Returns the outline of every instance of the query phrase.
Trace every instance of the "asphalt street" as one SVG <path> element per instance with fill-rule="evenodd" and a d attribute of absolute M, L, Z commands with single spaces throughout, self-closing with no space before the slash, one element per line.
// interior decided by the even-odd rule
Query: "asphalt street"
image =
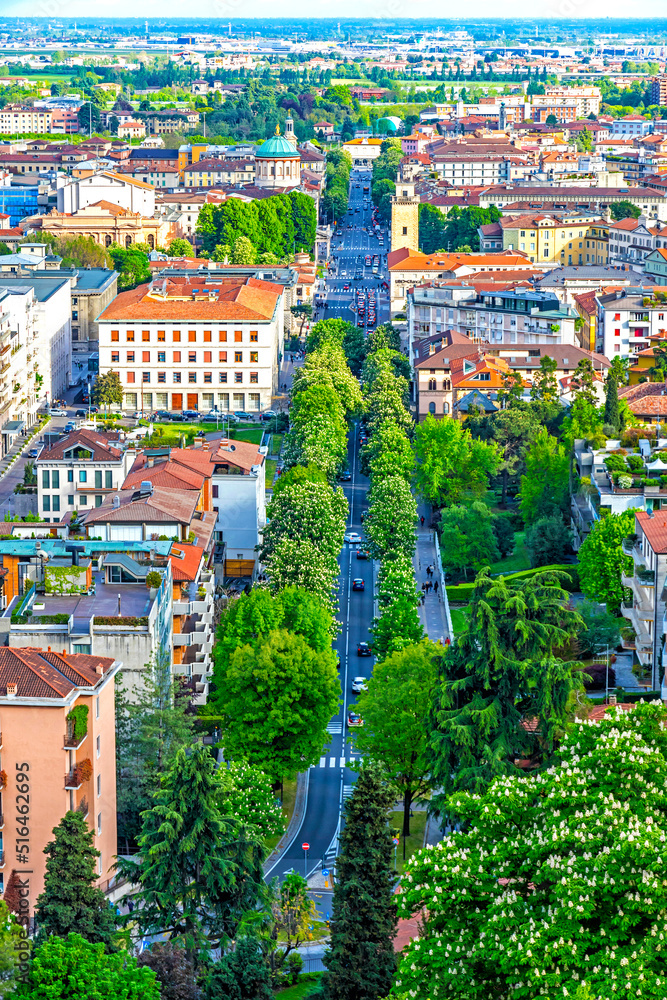
<path fill-rule="evenodd" d="M 339 559 L 340 571 L 338 591 L 340 634 L 334 645 L 340 658 L 341 708 L 328 724 L 329 741 L 318 763 L 310 769 L 307 804 L 303 822 L 284 855 L 267 874 L 267 878 L 282 877 L 292 870 L 308 876 L 321 869 L 332 871 L 337 852 L 343 804 L 352 791 L 356 772 L 349 766 L 360 759 L 353 749 L 347 717 L 356 700 L 351 688 L 353 679 L 358 676 L 369 677 L 374 659 L 357 655 L 357 643 L 369 640 L 369 628 L 373 615 L 373 561 L 357 558 L 358 543 L 345 543 Z M 357 256 L 371 242 L 372 252 L 380 253 L 377 238 L 359 230 L 362 225 L 370 226 L 370 209 L 363 210 L 362 174 L 353 172 L 350 203 L 357 228 L 348 230 L 345 222 L 338 242 L 343 247 L 337 251 L 338 269 L 349 273 L 345 278 L 327 279 L 327 300 L 334 303 L 319 318 L 340 317 L 344 299 L 348 305 L 346 320 L 355 318 L 349 309 L 352 292 L 332 291 L 353 279 Z M 360 515 L 366 508 L 366 496 L 370 481 L 359 472 L 359 435 L 356 425 L 350 435 L 348 453 L 351 481 L 342 485 L 349 502 L 348 530 L 363 535 Z M 326 917 L 331 908 L 331 892 L 325 889 L 312 893 L 321 916 Z M 379 287 L 380 281 L 371 277 L 371 268 L 365 268 L 365 280 L 356 282 L 356 287 Z M 352 590 L 355 578 L 364 581 L 364 591 Z M 383 322 L 384 318 L 378 309 L 377 323 Z M 385 294 L 385 309 L 388 319 L 388 300 Z M 365 176 L 370 187 L 370 171 Z M 357 205 L 361 207 L 359 214 L 353 211 Z M 310 845 L 304 853 L 303 844 Z"/>

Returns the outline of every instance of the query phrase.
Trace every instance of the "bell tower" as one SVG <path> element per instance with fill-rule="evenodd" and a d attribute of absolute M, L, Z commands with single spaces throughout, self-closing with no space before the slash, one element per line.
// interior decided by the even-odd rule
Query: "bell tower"
<path fill-rule="evenodd" d="M 296 150 L 297 146 L 297 139 L 294 130 L 294 125 L 293 118 L 288 114 L 285 121 L 285 128 L 284 137 Z"/>
<path fill-rule="evenodd" d="M 397 249 L 406 248 L 418 251 L 419 245 L 419 198 L 415 193 L 415 183 L 400 180 L 396 181 L 396 194 L 391 199 L 391 252 Z"/>

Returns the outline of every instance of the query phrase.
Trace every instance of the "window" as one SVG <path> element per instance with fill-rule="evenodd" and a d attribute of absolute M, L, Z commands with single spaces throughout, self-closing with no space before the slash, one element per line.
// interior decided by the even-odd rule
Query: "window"
<path fill-rule="evenodd" d="M 46 494 L 43 497 L 43 510 L 46 511 L 50 511 L 50 502 L 51 500 L 50 495 Z"/>
<path fill-rule="evenodd" d="M 145 383 L 149 383 L 150 381 L 150 372 L 142 372 L 142 382 Z"/>
<path fill-rule="evenodd" d="M 150 352 L 148 351 L 142 351 L 142 362 L 145 363 L 150 363 Z"/>
<path fill-rule="evenodd" d="M 157 379 L 158 383 L 162 383 L 162 384 L 166 383 L 166 372 L 158 372 L 157 377 Z"/>
<path fill-rule="evenodd" d="M 620 337 L 621 332 L 620 329 L 621 328 L 616 328 L 614 332 L 615 337 Z"/>
<path fill-rule="evenodd" d="M 224 343 L 222 342 L 227 342 L 227 332 L 223 331 L 219 331 L 219 342 Z"/>
<path fill-rule="evenodd" d="M 250 363 L 258 364 L 258 352 L 256 351 L 251 351 L 250 354 Z"/>
<path fill-rule="evenodd" d="M 117 330 L 112 330 L 111 333 L 111 341 L 114 342 L 118 342 L 119 340 L 119 331 Z"/>
<path fill-rule="evenodd" d="M 209 331 L 204 330 L 203 337 L 205 343 L 210 343 L 212 340 L 212 333 L 209 329 Z"/>
<path fill-rule="evenodd" d="M 179 372 L 174 372 L 173 375 L 173 382 L 176 383 L 181 383 L 181 373 Z"/>
<path fill-rule="evenodd" d="M 196 364 L 197 360 L 197 357 L 196 352 L 188 352 L 188 363 L 192 364 Z"/>
<path fill-rule="evenodd" d="M 67 471 L 67 481 L 69 482 L 73 482 L 74 480 L 74 471 L 71 469 Z"/>
<path fill-rule="evenodd" d="M 78 479 L 80 483 L 84 483 L 87 482 L 87 471 L 85 470 L 79 470 L 79 475 Z"/>
<path fill-rule="evenodd" d="M 96 718 L 98 718 L 99 720 L 100 714 L 100 700 L 99 696 L 96 696 Z"/>
<path fill-rule="evenodd" d="M 259 379 L 258 378 L 258 373 L 256 372 L 251 372 L 250 375 L 250 383 L 253 384 L 258 384 Z"/>
<path fill-rule="evenodd" d="M 242 363 L 243 361 L 243 353 L 240 351 L 235 351 L 234 354 L 234 359 L 235 363 Z"/>
<path fill-rule="evenodd" d="M 164 330 L 158 330 L 157 335 L 157 340 L 162 343 L 166 342 L 166 335 Z"/>
<path fill-rule="evenodd" d="M 408 233 L 408 227 L 404 226 L 402 228 L 402 235 L 407 235 Z"/>
<path fill-rule="evenodd" d="M 210 351 L 205 351 L 204 354 L 204 363 L 212 363 L 212 352 Z"/>
<path fill-rule="evenodd" d="M 105 470 L 105 488 L 109 489 L 113 487 L 112 474 L 112 470 Z"/>
<path fill-rule="evenodd" d="M 166 352 L 164 351 L 158 351 L 157 355 L 157 359 L 158 363 L 166 363 Z"/>
<path fill-rule="evenodd" d="M 101 747 L 101 737 L 99 734 L 96 739 L 96 753 L 98 759 L 100 757 Z"/>
<path fill-rule="evenodd" d="M 68 495 L 68 497 L 67 501 L 69 506 L 74 506 L 74 495 Z"/>
<path fill-rule="evenodd" d="M 212 372 L 205 372 L 204 375 L 204 383 L 207 384 L 211 384 L 212 382 Z"/>
<path fill-rule="evenodd" d="M 101 793 L 101 774 L 98 774 L 97 777 L 96 783 L 97 793 L 97 797 L 100 797 Z M 99 755 L 99 749 L 98 751 L 98 757 Z"/>
<path fill-rule="evenodd" d="M 240 372 L 235 372 L 234 375 L 234 382 L 238 384 L 238 383 L 242 383 L 242 373 Z"/>
<path fill-rule="evenodd" d="M 176 363 L 180 363 L 181 361 L 181 352 L 179 351 L 174 351 L 173 354 L 173 362 Z"/>
<path fill-rule="evenodd" d="M 227 383 L 227 372 L 219 372 L 219 382 L 222 383 Z"/>
<path fill-rule="evenodd" d="M 42 487 L 48 489 L 50 485 L 50 475 L 49 470 L 42 470 Z"/>
<path fill-rule="evenodd" d="M 241 342 L 242 340 L 242 331 L 236 330 L 238 331 L 234 331 L 234 341 L 237 342 Z"/>
<path fill-rule="evenodd" d="M 260 411 L 260 393 L 249 393 L 249 409 L 255 411 Z"/>
<path fill-rule="evenodd" d="M 172 342 L 175 343 L 180 343 L 181 339 L 181 336 L 180 331 L 173 331 L 172 338 Z"/>
<path fill-rule="evenodd" d="M 142 330 L 142 342 L 149 342 L 150 340 L 150 331 L 146 330 Z"/>
<path fill-rule="evenodd" d="M 258 341 L 258 332 L 256 331 L 251 331 L 250 334 L 250 342 L 253 343 L 257 343 Z"/>
<path fill-rule="evenodd" d="M 134 331 L 127 331 L 126 334 L 126 341 L 129 342 L 134 342 L 135 338 Z"/>
<path fill-rule="evenodd" d="M 88 502 L 88 498 L 85 494 L 83 495 L 79 495 L 79 505 L 83 506 L 87 506 Z"/>
<path fill-rule="evenodd" d="M 111 362 L 114 363 L 119 363 L 120 358 L 119 357 L 119 352 L 117 351 L 113 352 L 112 350 L 111 357 Z"/>
<path fill-rule="evenodd" d="M 429 414 L 433 414 L 434 415 L 436 411 L 436 406 L 435 402 L 430 402 L 429 405 Z"/>
<path fill-rule="evenodd" d="M 189 372 L 188 375 L 188 382 L 191 383 L 196 383 L 197 379 L 196 378 L 196 373 L 194 372 Z"/>
<path fill-rule="evenodd" d="M 225 351 L 220 351 L 219 354 L 219 361 L 222 362 L 227 362 L 227 352 Z"/>
<path fill-rule="evenodd" d="M 95 488 L 102 488 L 102 471 L 96 470 L 94 474 L 95 478 Z"/>
<path fill-rule="evenodd" d="M 196 342 L 196 331 L 194 331 L 190 330 L 189 332 L 188 330 L 188 342 L 192 343 Z"/>
<path fill-rule="evenodd" d="M 101 495 L 95 495 L 95 506 L 98 507 L 102 505 L 103 500 L 103 496 Z"/>
<path fill-rule="evenodd" d="M 101 836 L 102 828 L 102 814 L 98 812 L 97 819 L 97 834 Z"/>

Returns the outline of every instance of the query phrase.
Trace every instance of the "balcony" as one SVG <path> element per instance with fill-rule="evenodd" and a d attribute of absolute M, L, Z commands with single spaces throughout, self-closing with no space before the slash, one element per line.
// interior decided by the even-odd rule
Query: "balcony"
<path fill-rule="evenodd" d="M 5 859 L 6 855 L 4 850 L 0 850 L 0 868 L 4 868 L 5 866 Z"/>
<path fill-rule="evenodd" d="M 173 633 L 173 642 L 174 646 L 190 646 L 192 643 L 192 639 L 193 633 Z"/>
<path fill-rule="evenodd" d="M 81 786 L 83 782 L 83 776 L 79 767 L 75 767 L 65 774 L 64 783 L 65 790 L 78 790 Z"/>
<path fill-rule="evenodd" d="M 87 738 L 87 731 L 84 735 L 77 739 L 72 731 L 65 734 L 63 742 L 63 749 L 68 750 L 79 748 Z"/>
<path fill-rule="evenodd" d="M 88 801 L 85 797 L 80 800 L 77 806 L 75 811 L 82 814 L 86 819 L 89 813 L 89 808 Z"/>

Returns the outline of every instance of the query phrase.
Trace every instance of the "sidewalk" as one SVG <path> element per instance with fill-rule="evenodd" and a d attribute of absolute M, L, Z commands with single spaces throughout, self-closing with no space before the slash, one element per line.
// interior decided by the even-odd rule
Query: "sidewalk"
<path fill-rule="evenodd" d="M 430 579 L 433 583 L 438 580 L 438 590 L 437 595 L 432 588 L 427 594 L 424 605 L 419 604 L 420 619 L 428 638 L 435 642 L 444 643 L 447 638 L 451 640 L 443 598 L 444 581 L 441 577 L 434 538 L 434 530 L 429 528 L 430 512 L 420 504 L 418 512 L 419 516 L 424 516 L 424 527 L 418 526 L 416 552 L 413 560 L 418 591 L 424 582 Z M 425 570 L 430 565 L 433 569 L 433 575 L 429 578 Z"/>

